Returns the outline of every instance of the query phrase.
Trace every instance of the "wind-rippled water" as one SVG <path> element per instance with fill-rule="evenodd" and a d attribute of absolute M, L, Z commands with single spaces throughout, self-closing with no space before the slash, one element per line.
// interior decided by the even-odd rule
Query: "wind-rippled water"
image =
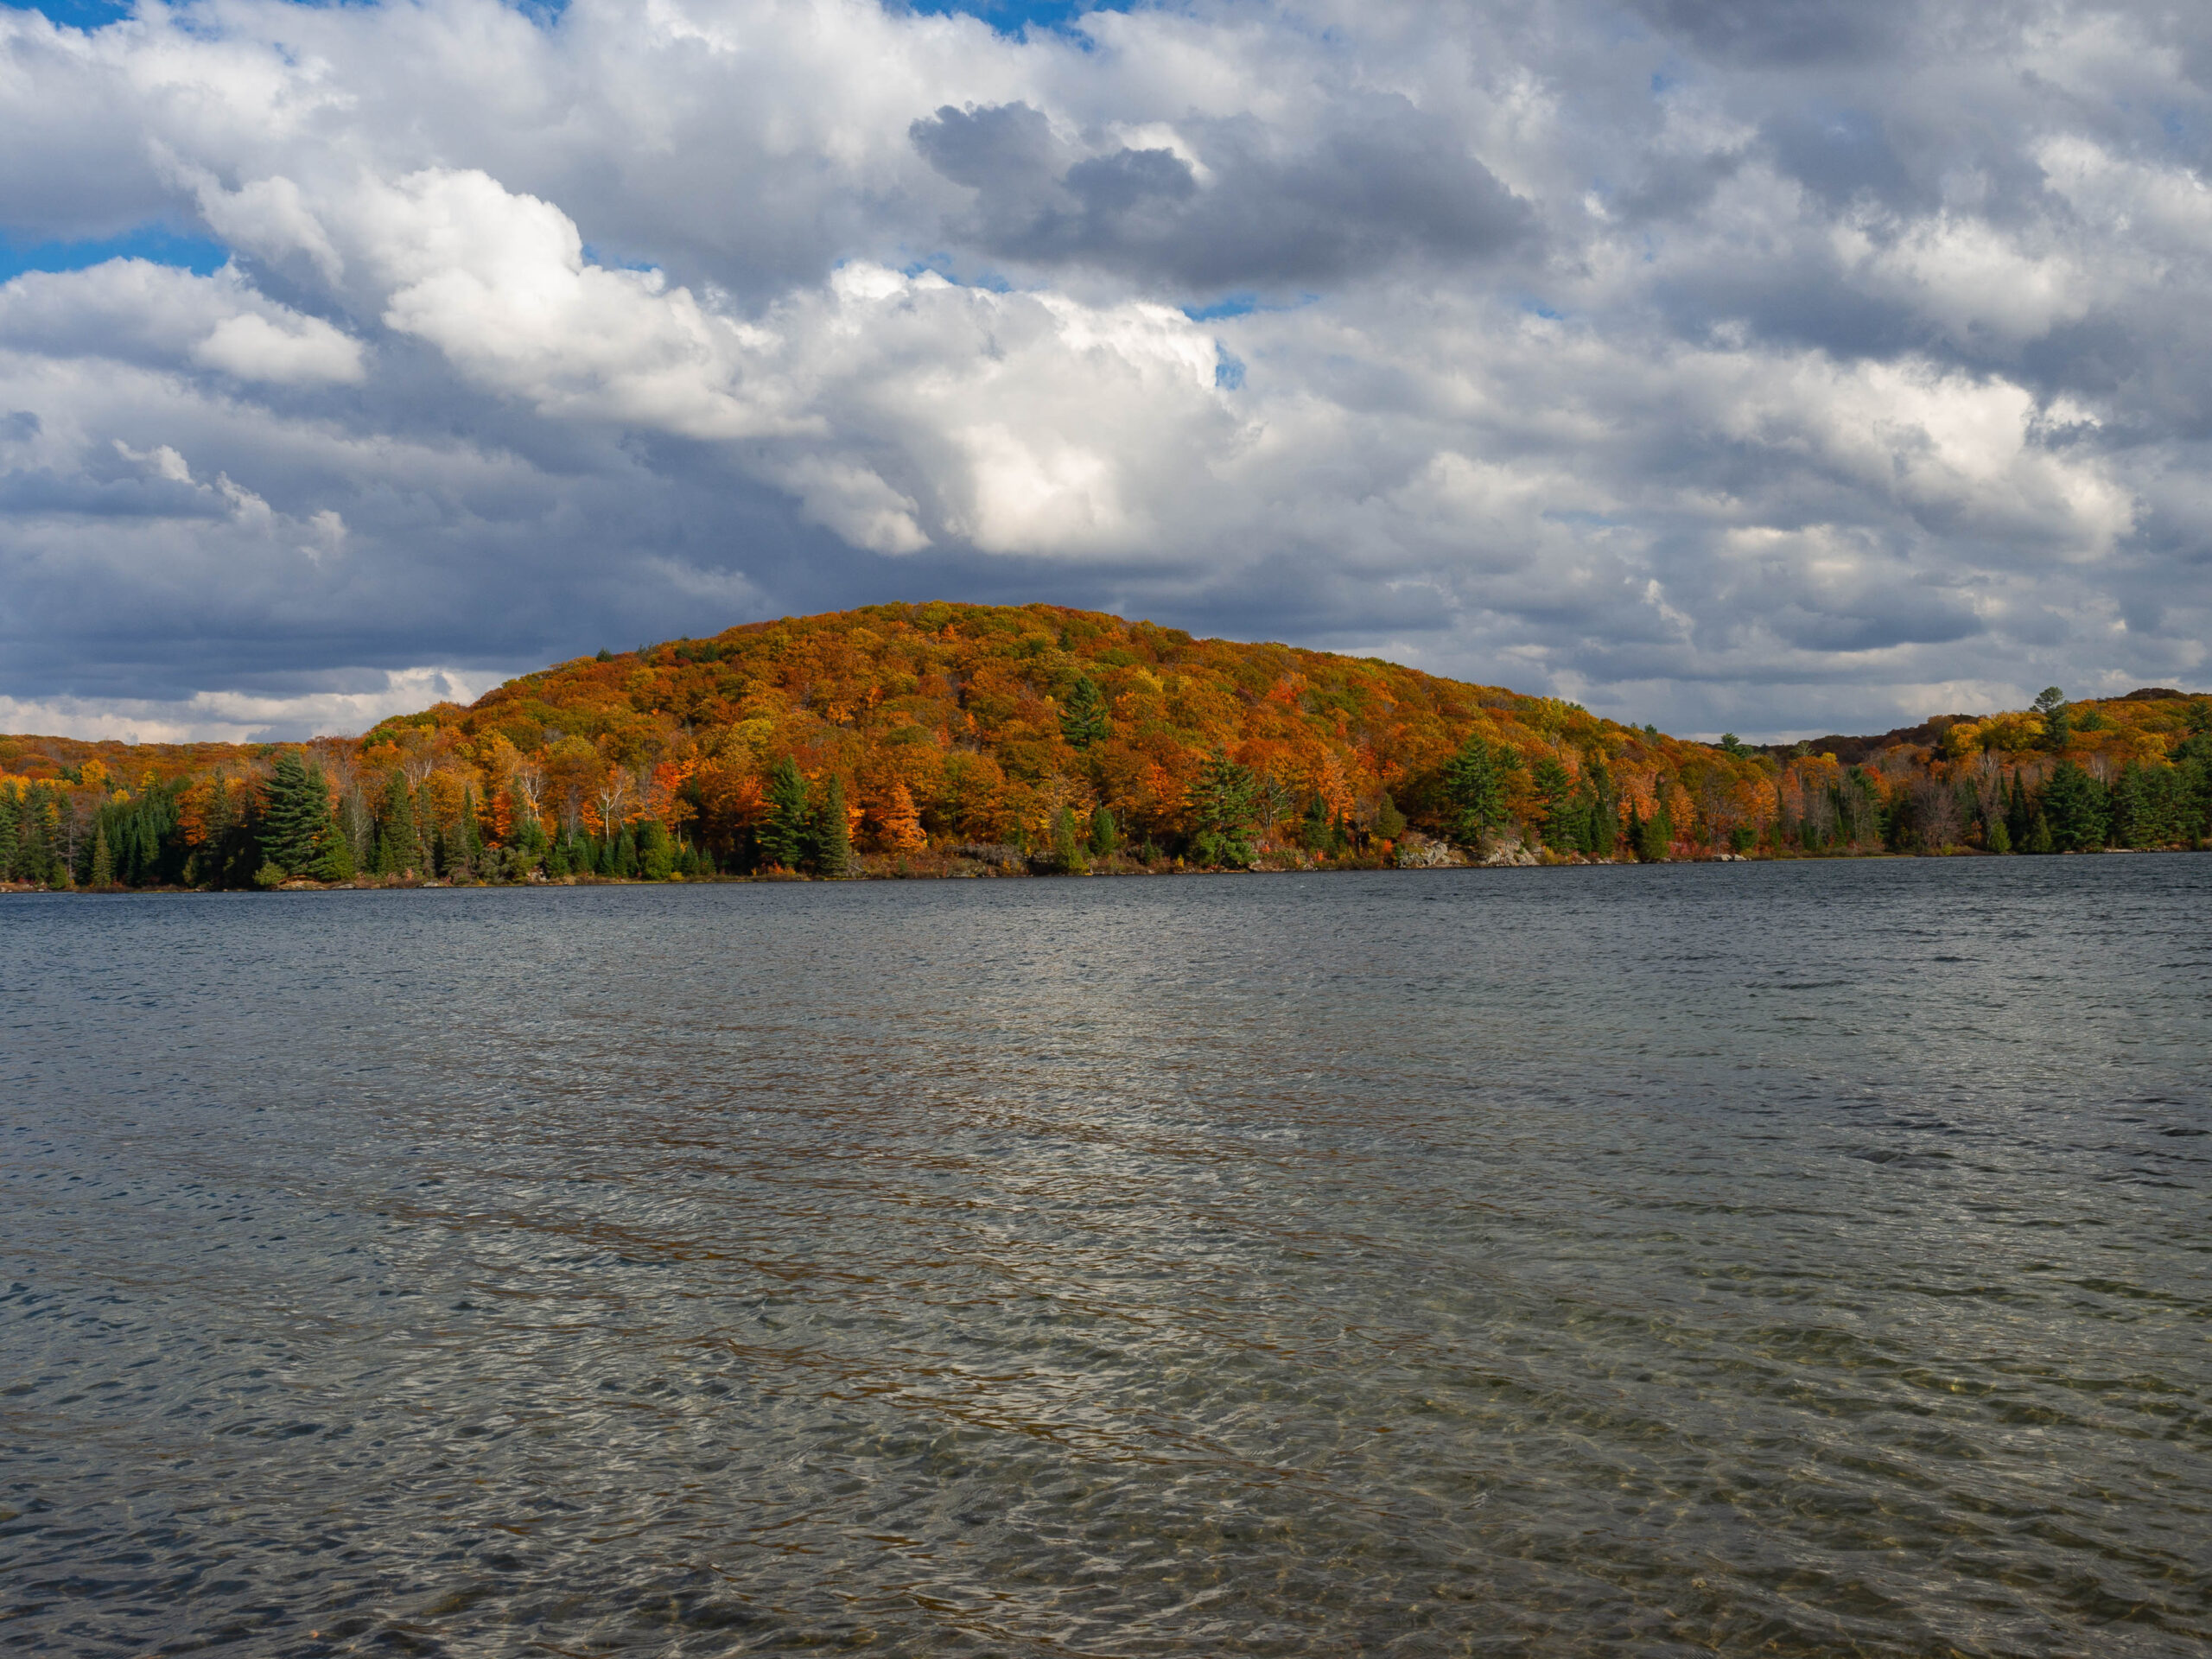
<path fill-rule="evenodd" d="M 41 1653 L 718 1654 L 861 1646 L 923 1654 L 2195 1655 L 2212 1633 L 2212 859 L 2180 855 L 1286 877 L 0 899 L 0 1648 Z"/>

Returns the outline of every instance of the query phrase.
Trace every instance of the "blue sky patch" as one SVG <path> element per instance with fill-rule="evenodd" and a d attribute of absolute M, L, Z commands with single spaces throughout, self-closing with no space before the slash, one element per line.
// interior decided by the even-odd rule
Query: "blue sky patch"
<path fill-rule="evenodd" d="M 205 238 L 177 234 L 159 226 L 141 226 L 118 237 L 80 241 L 26 243 L 11 237 L 0 236 L 0 282 L 29 270 L 61 271 L 84 269 L 119 257 L 134 257 L 185 269 L 205 276 L 222 267 L 232 257 L 228 247 Z"/>
<path fill-rule="evenodd" d="M 129 16 L 132 9 L 129 3 L 113 3 L 111 0 L 29 0 L 29 5 L 20 8 L 40 12 L 58 24 L 85 29 L 95 29 Z"/>
<path fill-rule="evenodd" d="M 1260 308 L 1258 296 L 1249 293 L 1229 296 L 1206 305 L 1183 307 L 1184 314 L 1193 321 L 1202 322 L 1244 316 Z"/>
<path fill-rule="evenodd" d="M 897 0 L 890 0 L 891 7 L 928 15 L 961 14 L 976 16 L 1003 35 L 1018 35 L 1029 27 L 1065 31 L 1086 12 L 1103 10 L 1120 11 L 1131 10 L 1131 0 L 1092 0 L 1082 4 L 1065 0 L 911 0 L 902 7 Z"/>

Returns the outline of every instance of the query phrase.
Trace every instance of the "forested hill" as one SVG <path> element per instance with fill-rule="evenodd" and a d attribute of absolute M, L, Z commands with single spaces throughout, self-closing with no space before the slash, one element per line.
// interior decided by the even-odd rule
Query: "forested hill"
<path fill-rule="evenodd" d="M 288 880 L 528 880 L 789 872 L 833 874 L 1600 858 L 2196 844 L 2212 827 L 2212 700 L 2165 694 L 2070 705 L 2050 693 L 2035 709 L 1977 721 L 1948 716 L 1857 751 L 1700 745 L 1597 718 L 1576 704 L 1440 678 L 1376 659 L 1211 639 L 1093 612 L 944 604 L 892 605 L 763 624 L 570 662 L 509 682 L 467 708 L 445 703 L 353 737 L 296 745 L 136 746 L 35 738 L 0 738 L 0 879 L 44 885 L 270 885 Z"/>

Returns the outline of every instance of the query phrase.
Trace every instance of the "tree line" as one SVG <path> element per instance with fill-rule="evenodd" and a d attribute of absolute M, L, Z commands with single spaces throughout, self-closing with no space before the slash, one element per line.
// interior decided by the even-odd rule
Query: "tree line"
<path fill-rule="evenodd" d="M 2071 705 L 2054 688 L 2029 709 L 1978 719 L 1948 716 L 1847 763 L 1805 746 L 1694 742 L 1599 718 L 1574 703 L 1437 678 L 1384 662 L 1224 641 L 1055 607 L 895 606 L 736 628 L 715 638 L 595 655 L 512 681 L 466 709 L 451 704 L 385 721 L 359 739 L 190 749 L 0 737 L 0 880 L 46 886 L 244 887 L 304 882 L 667 880 L 766 874 L 939 873 L 978 866 L 1036 870 L 1382 865 L 1410 858 L 1425 838 L 1480 856 L 1605 861 L 1955 851 L 2021 854 L 2200 844 L 2212 833 L 2212 700 L 2161 693 Z"/>

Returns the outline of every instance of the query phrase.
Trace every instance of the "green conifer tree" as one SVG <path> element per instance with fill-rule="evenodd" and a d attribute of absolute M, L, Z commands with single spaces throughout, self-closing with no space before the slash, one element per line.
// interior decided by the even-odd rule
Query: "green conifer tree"
<path fill-rule="evenodd" d="M 289 874 L 310 875 L 323 858 L 326 840 L 332 831 L 327 783 L 319 769 L 307 763 L 297 751 L 287 750 L 277 757 L 266 791 L 261 839 L 264 861 Z"/>
<path fill-rule="evenodd" d="M 1532 767 L 1531 779 L 1538 801 L 1537 828 L 1547 844 L 1579 850 L 1573 843 L 1579 840 L 1571 820 L 1570 802 L 1574 791 L 1573 783 L 1562 762 L 1554 755 L 1541 755 Z"/>
<path fill-rule="evenodd" d="M 399 875 L 417 868 L 416 847 L 417 840 L 412 795 L 402 773 L 395 770 L 388 779 L 379 818 L 375 869 L 378 875 Z"/>
<path fill-rule="evenodd" d="M 2071 721 L 2069 706 L 2060 688 L 2051 685 L 2038 695 L 2033 704 L 2036 712 L 2043 716 L 2046 727 L 2042 746 L 2054 753 L 2063 753 L 2069 740 Z"/>
<path fill-rule="evenodd" d="M 1374 826 L 1374 834 L 1381 839 L 1395 842 L 1404 834 L 1407 825 L 1404 815 L 1396 806 L 1389 791 L 1383 791 L 1379 799 Z"/>
<path fill-rule="evenodd" d="M 2013 773 L 2005 810 L 2005 825 L 2012 847 L 2026 851 L 2033 825 L 2033 816 L 2022 778 L 2017 769 Z"/>
<path fill-rule="evenodd" d="M 1311 851 L 1326 851 L 1332 840 L 1332 825 L 1326 804 L 1317 791 L 1311 798 L 1300 822 L 1299 840 L 1301 846 Z"/>
<path fill-rule="evenodd" d="M 1096 683 L 1087 676 L 1079 676 L 1071 685 L 1061 706 L 1060 726 L 1064 738 L 1073 747 L 1083 750 L 1108 735 L 1109 728 L 1105 700 Z"/>
<path fill-rule="evenodd" d="M 1089 836 L 1090 851 L 1094 856 L 1103 857 L 1112 855 L 1119 844 L 1119 831 L 1114 815 L 1103 802 L 1094 810 L 1090 818 Z"/>
<path fill-rule="evenodd" d="M 619 879 L 635 879 L 639 873 L 637 842 L 633 832 L 626 824 L 614 844 L 608 874 Z"/>
<path fill-rule="evenodd" d="M 1217 750 L 1203 766 L 1190 793 L 1188 805 L 1195 827 L 1191 847 L 1194 861 L 1204 866 L 1248 869 L 1258 856 L 1252 836 L 1257 826 L 1257 784 L 1253 773 Z"/>
<path fill-rule="evenodd" d="M 810 832 L 810 790 L 793 757 L 786 755 L 772 771 L 766 792 L 769 811 L 757 835 L 761 856 L 766 863 L 789 870 L 798 871 L 807 855 Z"/>
<path fill-rule="evenodd" d="M 817 874 L 835 880 L 847 874 L 853 858 L 842 779 L 832 771 L 825 784 L 812 838 L 812 860 Z"/>
<path fill-rule="evenodd" d="M 0 880 L 16 880 L 20 851 L 19 825 L 21 805 L 13 788 L 0 785 Z"/>
<path fill-rule="evenodd" d="M 1591 790 L 1589 812 L 1588 849 L 1592 857 L 1610 861 L 1614 856 L 1619 836 L 1618 803 L 1608 772 L 1602 764 L 1593 761 L 1586 766 L 1585 774 Z"/>
<path fill-rule="evenodd" d="M 1471 734 L 1444 769 L 1444 788 L 1452 809 L 1451 837 L 1470 849 L 1481 849 L 1506 820 L 1506 776 L 1521 765 L 1517 753 L 1507 747 L 1490 745 L 1479 733 Z"/>
<path fill-rule="evenodd" d="M 456 829 L 453 862 L 459 872 L 469 875 L 480 874 L 483 869 L 485 845 L 483 829 L 472 791 L 464 789 L 460 820 Z"/>
<path fill-rule="evenodd" d="M 104 890 L 116 885 L 114 861 L 107 835 L 105 823 L 102 821 L 96 828 L 91 859 L 89 886 Z"/>
<path fill-rule="evenodd" d="M 658 818 L 649 818 L 644 823 L 639 842 L 639 853 L 641 874 L 647 880 L 665 881 L 677 870 L 679 849 L 664 824 Z"/>
<path fill-rule="evenodd" d="M 2047 821 L 2052 843 L 2060 851 L 2082 851 L 2102 848 L 2107 835 L 2108 808 L 2104 787 L 2079 766 L 2070 760 L 2060 762 L 2041 795 L 2039 816 Z"/>

